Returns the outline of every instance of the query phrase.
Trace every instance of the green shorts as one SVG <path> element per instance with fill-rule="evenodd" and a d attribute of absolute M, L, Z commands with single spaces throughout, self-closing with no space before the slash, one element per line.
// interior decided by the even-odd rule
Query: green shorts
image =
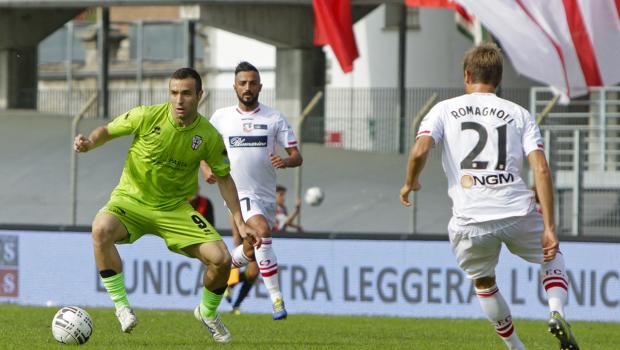
<path fill-rule="evenodd" d="M 164 239 L 169 250 L 189 257 L 182 249 L 195 244 L 222 240 L 219 234 L 201 214 L 194 210 L 189 201 L 183 201 L 169 210 L 161 211 L 148 208 L 130 201 L 113 198 L 98 212 L 97 217 L 102 213 L 109 213 L 115 215 L 125 226 L 130 235 L 121 241 L 115 242 L 117 244 L 131 244 L 146 234 L 153 234 Z"/>

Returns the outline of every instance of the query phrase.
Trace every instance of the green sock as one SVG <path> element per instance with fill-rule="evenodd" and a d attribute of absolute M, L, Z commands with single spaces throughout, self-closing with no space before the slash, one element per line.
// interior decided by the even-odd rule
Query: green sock
<path fill-rule="evenodd" d="M 202 302 L 201 301 L 200 313 L 203 318 L 215 318 L 217 313 L 216 311 L 224 295 L 217 295 L 203 287 Z"/>
<path fill-rule="evenodd" d="M 104 285 L 106 289 L 110 295 L 112 300 L 115 302 L 115 306 L 117 310 L 124 306 L 131 307 L 126 297 L 127 293 L 124 284 L 123 274 L 122 272 L 110 277 L 102 278 Z"/>

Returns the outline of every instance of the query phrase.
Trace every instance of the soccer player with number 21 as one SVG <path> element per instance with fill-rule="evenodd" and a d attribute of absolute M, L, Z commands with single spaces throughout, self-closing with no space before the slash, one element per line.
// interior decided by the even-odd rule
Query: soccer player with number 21
<path fill-rule="evenodd" d="M 435 144 L 442 142 L 443 148 L 442 163 L 448 179 L 448 193 L 453 202 L 453 216 L 447 227 L 452 249 L 460 266 L 473 281 L 482 309 L 510 350 L 524 350 L 525 346 L 518 337 L 513 325 L 509 307 L 496 285 L 495 272 L 502 243 L 514 254 L 529 262 L 541 265 L 541 280 L 547 293 L 551 313 L 548 323 L 549 330 L 560 343 L 560 349 L 579 350 L 578 346 L 565 319 L 564 309 L 568 296 L 568 283 L 563 255 L 559 250 L 559 242 L 554 230 L 553 190 L 550 172 L 543 150 L 542 140 L 538 126 L 529 112 L 516 104 L 498 97 L 495 92 L 502 78 L 503 60 L 500 50 L 493 44 L 482 44 L 471 49 L 466 53 L 463 64 L 465 95 L 438 103 L 423 120 L 417 134 L 417 139 L 410 153 L 406 182 L 400 192 L 401 203 L 411 205 L 408 200 L 408 193 L 422 189 L 418 179 L 423 169 L 429 152 Z M 533 191 L 529 190 L 522 177 L 524 154 L 532 167 L 542 209 L 542 215 L 536 211 Z"/>
<path fill-rule="evenodd" d="M 261 240 L 257 233 L 245 225 L 241 214 L 236 186 L 230 174 L 230 165 L 225 145 L 216 129 L 196 111 L 203 93 L 200 75 L 194 69 L 182 68 L 174 73 L 169 84 L 170 102 L 162 105 L 135 108 L 117 118 L 107 125 L 96 128 L 88 138 L 80 134 L 74 139 L 74 148 L 76 152 L 84 153 L 120 136 L 135 134 L 120 181 L 106 206 L 99 211 L 92 225 L 92 233 L 96 263 L 105 286 L 116 306 L 116 314 L 124 332 L 129 333 L 139 322 L 127 299 L 122 272 L 122 261 L 114 244 L 131 244 L 146 234 L 153 234 L 164 239 L 170 251 L 198 259 L 207 266 L 203 279 L 202 303 L 194 310 L 194 316 L 206 326 L 215 342 L 231 343 L 231 335 L 216 312 L 227 286 L 232 258 L 220 236 L 201 214 L 194 210 L 187 199 L 196 194 L 198 184 L 197 175 L 201 161 L 208 163 L 218 181 L 219 189 L 236 222 L 242 237 L 253 246 L 260 247 Z"/>

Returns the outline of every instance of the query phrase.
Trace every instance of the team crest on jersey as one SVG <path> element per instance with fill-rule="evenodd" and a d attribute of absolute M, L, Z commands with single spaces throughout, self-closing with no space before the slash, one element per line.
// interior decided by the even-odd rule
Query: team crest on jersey
<path fill-rule="evenodd" d="M 202 142 L 202 137 L 198 135 L 196 135 L 192 140 L 192 148 L 193 150 L 197 150 L 200 145 L 201 145 L 203 141 Z"/>
<path fill-rule="evenodd" d="M 253 126 L 252 123 L 243 123 L 243 131 L 247 132 L 251 132 L 253 130 Z"/>

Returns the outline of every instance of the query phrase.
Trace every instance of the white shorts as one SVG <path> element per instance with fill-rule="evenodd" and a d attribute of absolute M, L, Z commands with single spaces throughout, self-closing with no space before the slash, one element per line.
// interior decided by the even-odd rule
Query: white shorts
<path fill-rule="evenodd" d="M 523 217 L 513 217 L 488 222 L 464 225 L 459 225 L 457 218 L 453 217 L 449 222 L 448 229 L 452 249 L 459 265 L 467 274 L 467 278 L 474 279 L 494 276 L 501 249 L 502 241 L 512 253 L 531 263 L 542 264 L 543 253 L 541 239 L 544 228 L 542 215 L 535 210 L 533 210 Z"/>
<path fill-rule="evenodd" d="M 274 201 L 273 203 L 263 201 L 254 196 L 239 193 L 240 203 L 241 210 L 243 219 L 246 222 L 252 217 L 256 215 L 261 215 L 265 218 L 270 229 L 274 227 L 276 214 L 277 214 L 277 205 Z"/>

